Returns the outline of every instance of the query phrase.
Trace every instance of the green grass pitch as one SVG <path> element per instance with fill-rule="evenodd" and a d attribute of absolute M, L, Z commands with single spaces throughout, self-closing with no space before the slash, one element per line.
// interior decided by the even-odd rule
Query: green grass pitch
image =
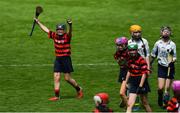
<path fill-rule="evenodd" d="M 180 10 L 178 10 L 180 4 L 180 0 L 1 0 L 0 3 L 0 56 L 0 111 L 7 112 L 7 111 L 14 112 L 36 112 L 91 112 L 94 107 L 93 96 L 99 92 L 107 92 L 110 96 L 110 101 L 109 105 L 115 112 L 121 112 L 124 110 L 119 108 L 119 85 L 117 82 L 117 77 L 119 70 L 118 65 L 77 65 L 80 64 L 116 64 L 112 56 L 115 51 L 114 39 L 119 36 L 123 36 L 130 37 L 128 27 L 133 24 L 138 24 L 142 26 L 143 30 L 143 36 L 149 41 L 150 49 L 159 38 L 159 30 L 162 25 L 168 25 L 172 27 L 173 31 L 173 41 L 176 42 L 177 48 L 177 54 L 180 53 L 180 37 Z M 52 102 L 48 101 L 48 98 L 54 95 L 53 90 L 53 69 L 52 65 L 42 65 L 45 64 L 53 64 L 54 58 L 54 52 L 53 41 L 47 38 L 47 35 L 36 26 L 32 37 L 30 38 L 28 35 L 31 29 L 36 5 L 40 5 L 43 7 L 44 11 L 39 18 L 46 26 L 52 30 L 55 30 L 55 25 L 60 22 L 65 22 L 67 18 L 72 18 L 73 22 L 72 56 L 75 71 L 72 76 L 84 89 L 84 98 L 79 100 L 75 98 L 76 94 L 75 90 L 63 80 L 63 75 L 61 82 L 61 100 L 57 102 Z M 149 95 L 149 100 L 153 111 L 164 111 L 157 106 L 157 73 L 157 63 L 153 63 L 153 72 L 149 78 L 152 92 Z M 176 74 L 175 79 L 180 79 L 180 65 L 177 60 L 176 67 Z"/>

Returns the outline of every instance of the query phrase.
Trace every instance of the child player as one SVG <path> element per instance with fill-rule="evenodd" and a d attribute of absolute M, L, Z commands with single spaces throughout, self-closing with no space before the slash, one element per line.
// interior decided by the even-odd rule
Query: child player
<path fill-rule="evenodd" d="M 94 100 L 96 107 L 93 111 L 93 113 L 97 113 L 108 112 L 110 113 L 113 112 L 112 109 L 111 110 L 108 106 L 109 100 L 109 95 L 106 93 L 99 93 L 94 96 Z"/>
<path fill-rule="evenodd" d="M 140 95 L 141 100 L 142 104 L 147 112 L 152 112 L 151 108 L 148 102 L 148 92 L 150 92 L 150 89 L 147 78 L 148 79 L 147 75 L 149 70 L 145 59 L 138 53 L 138 46 L 136 43 L 132 43 L 128 45 L 129 60 L 128 61 L 128 72 L 126 78 L 126 84 L 128 81 L 129 95 L 127 111 L 125 112 L 132 112 L 132 109 L 135 103 L 137 96 Z"/>
<path fill-rule="evenodd" d="M 120 67 L 120 71 L 118 81 L 119 82 L 121 83 L 120 88 L 120 95 L 122 102 L 121 100 L 120 107 L 127 107 L 127 97 L 125 91 L 126 93 L 126 83 L 125 83 L 127 71 L 128 71 L 127 68 L 128 53 L 127 50 L 128 39 L 125 37 L 119 37 L 121 38 L 117 38 L 116 37 L 115 42 L 117 49 L 115 54 L 114 55 L 115 60 L 117 61 Z"/>
<path fill-rule="evenodd" d="M 172 80 L 174 79 L 175 69 L 174 63 L 176 60 L 176 46 L 174 42 L 170 39 L 171 33 L 171 28 L 167 26 L 163 26 L 160 31 L 161 35 L 160 39 L 154 44 L 154 47 L 151 54 L 152 58 L 151 62 L 151 66 L 153 62 L 156 57 L 157 57 L 158 61 L 158 104 L 161 108 L 163 105 L 163 101 L 164 99 L 164 104 L 166 104 L 170 97 L 169 93 Z M 165 93 L 163 98 L 163 96 L 163 89 L 165 89 Z"/>
<path fill-rule="evenodd" d="M 51 101 L 55 101 L 60 100 L 60 80 L 63 73 L 64 75 L 64 77 L 67 82 L 68 83 L 76 89 L 77 93 L 77 98 L 81 98 L 83 97 L 83 93 L 82 89 L 72 77 L 72 74 L 70 74 L 74 71 L 73 68 L 71 58 L 71 46 L 72 30 L 72 22 L 69 18 L 67 21 L 67 22 L 69 26 L 69 31 L 67 32 L 66 24 L 65 23 L 59 24 L 56 25 L 56 32 L 54 32 L 50 30 L 44 25 L 36 18 L 34 18 L 34 19 L 41 29 L 46 33 L 47 33 L 49 38 L 53 40 L 54 44 L 55 54 L 54 71 L 54 94 L 56 95 L 48 99 Z"/>
<path fill-rule="evenodd" d="M 131 25 L 129 29 L 131 37 L 129 41 L 128 40 L 128 44 L 135 43 L 138 45 L 138 53 L 146 60 L 148 68 L 150 71 L 149 56 L 150 56 L 149 51 L 149 46 L 148 42 L 142 35 L 142 27 L 139 25 Z M 133 111 L 138 111 L 140 109 L 139 96 L 138 96 L 136 100 L 135 106 L 133 107 Z M 147 73 L 150 74 L 150 72 Z"/>

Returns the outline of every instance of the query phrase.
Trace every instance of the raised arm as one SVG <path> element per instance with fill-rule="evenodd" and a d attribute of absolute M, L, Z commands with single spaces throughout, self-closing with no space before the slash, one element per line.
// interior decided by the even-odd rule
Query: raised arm
<path fill-rule="evenodd" d="M 71 19 L 67 19 L 67 24 L 68 22 L 69 28 L 68 34 L 71 38 L 72 36 L 72 20 Z"/>
<path fill-rule="evenodd" d="M 34 18 L 34 19 L 39 26 L 44 32 L 49 33 L 50 30 L 44 25 L 36 18 Z"/>

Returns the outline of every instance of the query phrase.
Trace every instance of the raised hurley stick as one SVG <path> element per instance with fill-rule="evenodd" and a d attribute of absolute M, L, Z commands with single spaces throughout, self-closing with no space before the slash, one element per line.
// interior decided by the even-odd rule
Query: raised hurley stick
<path fill-rule="evenodd" d="M 36 9 L 35 13 L 35 17 L 38 18 L 39 15 L 43 12 L 43 8 L 41 6 L 37 6 Z M 36 23 L 36 21 L 34 19 L 31 31 L 29 35 L 31 37 L 35 27 Z"/>

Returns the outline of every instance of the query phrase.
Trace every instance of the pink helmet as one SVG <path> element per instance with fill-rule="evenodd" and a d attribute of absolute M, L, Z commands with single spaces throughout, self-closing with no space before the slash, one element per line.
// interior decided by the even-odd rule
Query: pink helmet
<path fill-rule="evenodd" d="M 128 39 L 125 37 L 120 37 L 115 39 L 115 44 L 119 45 L 120 44 L 128 44 Z"/>
<path fill-rule="evenodd" d="M 174 92 L 179 91 L 180 91 L 180 80 L 175 80 L 177 81 L 173 81 L 172 86 L 172 88 Z"/>

